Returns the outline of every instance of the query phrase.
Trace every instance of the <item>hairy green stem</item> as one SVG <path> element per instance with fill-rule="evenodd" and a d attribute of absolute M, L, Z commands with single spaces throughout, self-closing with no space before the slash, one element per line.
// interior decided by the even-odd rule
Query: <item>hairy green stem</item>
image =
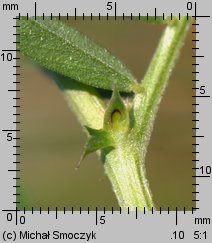
<path fill-rule="evenodd" d="M 146 177 L 144 173 L 146 171 L 140 169 L 139 162 L 139 158 L 134 148 L 134 144 L 132 144 L 129 138 L 123 137 L 116 148 L 106 155 L 104 165 L 105 171 L 109 178 L 111 182 L 119 203 L 123 210 L 127 210 L 128 208 L 132 211 L 138 210 L 143 211 L 145 206 L 145 210 L 150 210 L 154 206 Z"/>
<path fill-rule="evenodd" d="M 142 165 L 144 162 L 148 144 L 150 139 L 155 118 L 158 108 L 158 106 L 164 93 L 166 87 L 168 83 L 168 80 L 174 66 L 175 61 L 184 42 L 185 36 L 191 21 L 191 19 L 187 20 L 187 17 L 182 17 L 181 20 L 174 19 L 166 28 L 160 41 L 156 51 L 142 83 L 143 93 L 136 94 L 134 101 L 133 113 L 135 124 L 133 131 L 135 135 L 135 143 L 139 144 L 137 153 L 140 151 L 140 161 Z"/>
<path fill-rule="evenodd" d="M 143 147 L 148 142 L 151 134 L 153 124 L 158 108 L 158 106 L 164 93 L 166 87 L 168 83 L 168 80 L 174 66 L 175 61 L 184 42 L 185 36 L 186 33 L 190 24 L 191 19 L 187 20 L 187 17 L 182 17 L 180 21 L 176 19 L 167 26 L 160 41 L 156 51 L 150 64 L 146 74 L 143 80 L 141 86 L 144 91 L 136 95 L 134 99 L 133 113 L 135 124 L 135 132 L 138 138 Z"/>

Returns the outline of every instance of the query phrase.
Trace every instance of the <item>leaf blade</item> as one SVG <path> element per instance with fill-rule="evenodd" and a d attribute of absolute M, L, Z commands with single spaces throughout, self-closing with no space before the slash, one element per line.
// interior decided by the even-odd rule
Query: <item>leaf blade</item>
<path fill-rule="evenodd" d="M 134 77 L 122 63 L 107 51 L 97 45 L 82 34 L 59 21 L 46 17 L 44 21 L 40 16 L 35 21 L 33 17 L 28 19 L 22 16 L 18 23 L 21 26 L 18 30 L 20 43 L 18 47 L 24 55 L 46 68 L 72 78 L 87 85 L 105 89 L 112 90 L 115 81 L 119 90 L 125 92 L 132 92 L 137 83 Z"/>

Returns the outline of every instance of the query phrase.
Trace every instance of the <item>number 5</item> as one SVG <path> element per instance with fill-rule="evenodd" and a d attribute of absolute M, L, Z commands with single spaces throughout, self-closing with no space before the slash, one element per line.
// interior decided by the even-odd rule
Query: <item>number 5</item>
<path fill-rule="evenodd" d="M 107 10 L 112 10 L 112 2 L 107 2 Z"/>

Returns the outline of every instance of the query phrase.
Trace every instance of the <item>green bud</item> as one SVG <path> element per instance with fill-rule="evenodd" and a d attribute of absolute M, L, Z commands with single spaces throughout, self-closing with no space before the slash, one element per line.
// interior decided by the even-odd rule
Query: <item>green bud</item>
<path fill-rule="evenodd" d="M 100 149 L 114 149 L 116 145 L 117 141 L 119 141 L 120 135 L 121 134 L 125 134 L 127 131 L 129 127 L 129 115 L 124 103 L 122 99 L 116 86 L 115 85 L 111 99 L 107 108 L 105 112 L 103 129 L 97 130 L 92 128 L 86 127 L 85 127 L 89 133 L 89 137 L 84 149 L 84 151 L 78 164 L 77 168 L 79 167 L 82 161 L 85 157 L 87 155 Z"/>
<path fill-rule="evenodd" d="M 111 99 L 107 108 L 105 112 L 104 121 L 104 129 L 109 130 L 114 132 L 119 131 L 123 131 L 124 133 L 127 129 L 128 131 L 129 123 L 129 115 L 126 107 L 122 99 L 116 86 L 115 85 Z"/>

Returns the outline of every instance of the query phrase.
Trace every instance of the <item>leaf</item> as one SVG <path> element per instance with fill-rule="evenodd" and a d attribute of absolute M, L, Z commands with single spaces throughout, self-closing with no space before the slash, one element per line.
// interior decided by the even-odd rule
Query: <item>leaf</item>
<path fill-rule="evenodd" d="M 25 17 L 21 17 L 17 24 L 21 26 L 16 31 L 21 35 L 17 38 L 20 43 L 16 45 L 20 52 L 35 62 L 50 70 L 69 77 L 79 82 L 102 89 L 112 90 L 113 83 L 117 81 L 117 86 L 120 91 L 127 92 L 132 92 L 137 83 L 135 79 L 125 66 L 116 58 L 110 54 L 107 50 L 100 47 L 85 36 L 81 34 L 77 31 L 58 20 L 47 17 L 43 21 L 42 17 L 37 17 L 36 21 L 32 16 L 28 19 Z"/>
<path fill-rule="evenodd" d="M 114 131 L 120 130 L 124 131 L 128 129 L 129 125 L 129 115 L 125 105 L 120 95 L 116 85 L 115 85 L 111 99 L 107 108 L 105 112 L 104 121 L 104 128 L 106 129 L 110 129 Z"/>
<path fill-rule="evenodd" d="M 84 149 L 83 155 L 82 155 L 77 167 L 78 169 L 82 161 L 88 154 L 96 151 L 100 149 L 109 148 L 113 148 L 115 144 L 113 139 L 109 131 L 102 129 L 99 130 L 88 127 L 85 127 L 89 133 L 90 135 Z"/>

